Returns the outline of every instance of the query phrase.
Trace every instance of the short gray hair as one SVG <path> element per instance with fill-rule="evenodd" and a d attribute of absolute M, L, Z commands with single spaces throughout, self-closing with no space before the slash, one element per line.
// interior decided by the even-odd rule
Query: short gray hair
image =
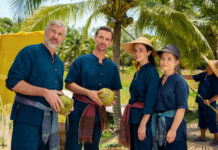
<path fill-rule="evenodd" d="M 45 28 L 45 31 L 47 31 L 52 27 L 50 26 L 54 25 L 58 27 L 64 27 L 64 35 L 65 37 L 67 32 L 67 28 L 66 25 L 61 21 L 57 20 L 53 20 L 49 22 L 48 22 Z"/>

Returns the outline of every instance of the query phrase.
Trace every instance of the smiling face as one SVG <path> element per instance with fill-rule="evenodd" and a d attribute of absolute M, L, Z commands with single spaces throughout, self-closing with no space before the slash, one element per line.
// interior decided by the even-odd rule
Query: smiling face
<path fill-rule="evenodd" d="M 142 65 L 146 63 L 144 62 L 148 62 L 148 58 L 150 54 L 151 56 L 152 51 L 150 49 L 148 52 L 145 45 L 140 43 L 136 43 L 135 45 L 134 43 L 134 54 L 135 60 L 141 64 Z"/>
<path fill-rule="evenodd" d="M 60 46 L 60 44 L 64 41 L 65 35 L 65 27 L 63 26 L 59 27 L 54 25 L 50 25 L 52 26 L 47 30 L 45 32 L 45 38 L 44 42 L 48 45 L 49 48 L 54 49 L 55 49 Z"/>
<path fill-rule="evenodd" d="M 162 52 L 160 58 L 160 66 L 163 70 L 164 72 L 173 71 L 174 71 L 176 66 L 179 64 L 179 60 L 177 59 L 176 58 L 173 54 L 166 52 Z"/>
<path fill-rule="evenodd" d="M 96 50 L 102 52 L 106 52 L 107 49 L 110 45 L 111 47 L 112 41 L 112 36 L 111 32 L 110 32 L 103 30 L 99 30 L 98 34 L 96 35 L 94 41 L 95 39 L 96 46 Z"/>

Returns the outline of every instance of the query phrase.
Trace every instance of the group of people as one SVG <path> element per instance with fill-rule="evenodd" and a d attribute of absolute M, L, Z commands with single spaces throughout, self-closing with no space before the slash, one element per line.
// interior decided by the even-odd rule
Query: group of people
<path fill-rule="evenodd" d="M 119 143 L 133 150 L 187 150 L 187 145 L 186 124 L 184 120 L 184 115 L 188 106 L 187 102 L 189 94 L 189 88 L 185 80 L 180 74 L 176 73 L 175 68 L 179 65 L 180 53 L 179 48 L 171 44 L 166 45 L 164 49 L 156 51 L 150 40 L 144 37 L 140 37 L 133 41 L 123 44 L 123 49 L 128 53 L 133 55 L 137 64 L 137 70 L 134 75 L 130 87 L 130 99 L 128 104 L 125 109 L 121 122 L 119 139 Z M 56 150 L 60 149 L 60 144 L 58 132 L 58 112 L 63 105 L 58 95 L 62 95 L 64 67 L 63 63 L 59 57 L 54 52 L 64 40 L 66 33 L 66 26 L 60 21 L 55 20 L 48 23 L 45 29 L 45 37 L 43 43 L 25 47 L 17 55 L 9 71 L 6 83 L 7 88 L 14 91 L 16 94 L 14 103 L 12 108 L 11 117 L 13 121 L 13 129 L 11 146 L 11 150 Z M 81 150 L 84 145 L 84 150 L 98 150 L 102 132 L 107 126 L 107 119 L 105 108 L 98 96 L 102 88 L 108 88 L 114 91 L 116 99 L 122 86 L 117 65 L 105 57 L 107 49 L 112 44 L 113 34 L 111 28 L 104 26 L 97 30 L 94 38 L 96 47 L 92 54 L 84 55 L 77 57 L 72 64 L 65 80 L 65 88 L 73 92 L 73 105 L 68 115 L 69 121 L 66 125 L 66 137 L 65 150 Z M 205 140 L 205 133 L 207 126 L 214 135 L 217 143 L 217 129 L 214 125 L 210 128 L 209 121 L 205 121 L 207 115 L 214 115 L 214 112 L 207 112 L 206 108 L 210 111 L 207 107 L 209 103 L 215 107 L 215 103 L 218 93 L 216 67 L 214 72 L 211 68 L 211 74 L 188 77 L 200 81 L 212 77 L 206 81 L 211 93 L 202 96 L 207 100 L 205 107 L 201 110 L 199 105 L 199 118 L 201 114 L 201 120 L 200 127 L 203 133 L 199 140 Z M 155 59 L 157 55 L 160 59 L 160 66 L 164 72 L 163 76 L 160 79 L 157 71 Z M 114 100 L 113 102 L 108 105 L 114 105 Z"/>

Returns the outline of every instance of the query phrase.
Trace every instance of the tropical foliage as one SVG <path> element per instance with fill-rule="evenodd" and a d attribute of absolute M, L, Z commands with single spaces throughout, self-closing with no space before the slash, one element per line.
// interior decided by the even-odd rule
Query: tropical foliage
<path fill-rule="evenodd" d="M 0 18 L 0 34 L 14 33 L 18 32 L 18 28 L 17 24 L 16 24 L 11 20 L 10 19 L 5 17 L 6 18 Z"/>
<path fill-rule="evenodd" d="M 196 6 L 199 11 L 198 15 L 197 16 L 194 21 L 195 24 L 200 30 L 203 34 L 207 40 L 211 48 L 213 53 L 213 57 L 216 59 L 218 59 L 218 31 L 217 26 L 218 28 L 218 9 L 217 4 L 218 4 L 217 0 L 194 0 Z"/>

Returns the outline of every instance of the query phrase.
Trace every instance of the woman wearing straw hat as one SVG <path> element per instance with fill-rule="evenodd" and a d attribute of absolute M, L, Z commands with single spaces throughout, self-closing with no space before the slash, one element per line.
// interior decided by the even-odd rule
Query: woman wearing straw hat
<path fill-rule="evenodd" d="M 194 75 L 183 75 L 186 79 L 193 80 L 197 81 L 196 82 L 200 81 L 199 87 L 198 89 L 198 93 L 205 99 L 204 102 L 198 97 L 196 97 L 196 101 L 198 104 L 198 114 L 199 120 L 198 124 L 201 131 L 201 133 L 200 137 L 196 138 L 195 141 L 203 142 L 206 141 L 206 137 L 205 132 L 206 134 L 206 129 L 208 128 L 210 132 L 214 134 L 214 140 L 211 144 L 211 146 L 215 146 L 218 145 L 218 128 L 216 124 L 216 112 L 211 109 L 208 105 L 210 104 L 212 107 L 216 108 L 216 99 L 218 99 L 218 60 L 208 60 L 204 55 L 203 57 L 208 65 L 205 71 L 201 73 Z"/>
<path fill-rule="evenodd" d="M 162 50 L 158 51 L 160 58 L 160 66 L 164 72 L 164 75 L 160 78 L 159 87 L 157 98 L 157 101 L 152 118 L 152 124 L 153 146 L 153 150 L 187 150 L 187 145 L 186 140 L 187 142 L 186 131 L 186 124 L 183 118 L 184 118 L 185 110 L 188 108 L 187 101 L 189 93 L 189 89 L 187 84 L 183 77 L 175 72 L 176 65 L 179 65 L 180 51 L 175 45 L 169 44 Z"/>
<path fill-rule="evenodd" d="M 135 73 L 132 81 L 130 87 L 130 93 L 131 97 L 130 98 L 129 103 L 126 107 L 124 113 L 121 123 L 119 143 L 125 146 L 130 148 L 132 150 L 150 150 L 152 147 L 151 124 L 151 120 L 150 117 L 153 112 L 154 106 L 156 102 L 156 98 L 158 90 L 159 75 L 155 67 L 155 62 L 154 58 L 156 54 L 156 52 L 150 41 L 147 38 L 142 37 L 122 45 L 124 50 L 128 53 L 134 55 L 135 59 L 139 66 L 138 69 Z"/>

